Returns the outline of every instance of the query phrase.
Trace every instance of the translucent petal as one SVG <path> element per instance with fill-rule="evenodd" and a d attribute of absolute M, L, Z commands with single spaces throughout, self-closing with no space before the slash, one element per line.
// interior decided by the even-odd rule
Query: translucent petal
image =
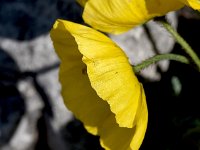
<path fill-rule="evenodd" d="M 68 30 L 75 39 L 79 46 L 79 50 L 83 55 L 83 60 L 87 67 L 87 72 L 92 86 L 101 98 L 109 103 L 111 111 L 116 115 L 116 119 L 118 124 L 122 127 L 133 127 L 140 94 L 140 84 L 137 79 L 132 70 L 132 68 L 129 64 L 128 60 L 123 51 L 108 38 L 104 35 L 90 28 L 65 21 L 59 21 L 59 24 L 62 24 L 66 30 Z M 79 59 L 83 66 L 80 67 L 79 72 L 82 71 L 84 64 Z M 62 49 L 66 49 L 67 45 L 62 45 Z M 62 72 L 66 71 L 66 67 L 60 71 Z M 66 82 L 66 77 L 60 82 Z M 74 80 L 70 79 L 71 83 L 73 85 Z M 58 41 L 65 41 L 67 40 L 61 39 Z M 71 90 L 72 95 L 75 93 Z M 59 57 L 63 57 L 62 53 Z M 80 75 L 76 75 L 81 79 Z M 67 92 L 63 92 L 64 96 Z M 66 57 L 65 60 L 69 60 Z M 61 34 L 62 30 L 59 34 Z M 74 74 L 72 78 L 74 78 Z M 81 82 L 76 84 L 82 83 Z"/>
<path fill-rule="evenodd" d="M 102 146 L 107 150 L 118 150 L 127 149 L 137 150 L 140 146 L 144 137 L 147 125 L 148 112 L 147 111 L 146 100 L 143 88 L 137 80 L 137 79 L 133 73 L 131 68 L 125 55 L 111 40 L 102 34 L 90 28 L 66 21 L 58 20 L 51 31 L 51 37 L 57 53 L 61 60 L 60 72 L 59 75 L 62 86 L 62 94 L 66 105 L 75 115 L 79 119 L 83 122 L 86 128 L 90 133 L 100 135 L 100 141 Z M 96 90 L 101 97 L 108 98 L 103 100 L 99 98 L 93 88 Z M 117 118 L 119 124 L 115 123 Z M 112 110 L 115 114 L 110 111 L 110 107 Z M 90 82 L 93 84 L 91 88 Z M 128 128 L 119 126 L 127 126 Z"/>
<path fill-rule="evenodd" d="M 165 14 L 170 11 L 176 10 L 182 7 L 183 5 L 182 3 L 176 0 L 90 0 L 86 3 L 83 15 L 83 17 L 86 23 L 99 30 L 106 32 L 112 33 L 116 33 L 116 34 L 124 32 L 136 26 L 144 23 L 156 16 L 161 16 Z"/>
<path fill-rule="evenodd" d="M 143 141 L 147 126 L 148 118 L 148 111 L 146 101 L 145 92 L 144 94 L 144 89 L 142 88 L 141 96 L 142 102 L 140 110 L 138 110 L 137 115 L 137 120 L 135 133 L 131 141 L 130 147 L 134 150 L 139 149 L 140 146 L 142 142 Z"/>
<path fill-rule="evenodd" d="M 82 61 L 82 56 L 78 49 L 77 43 L 76 43 L 74 38 L 68 31 L 65 27 L 62 21 L 57 21 L 51 31 L 51 36 L 56 51 L 61 61 L 59 76 L 60 82 L 62 86 L 62 94 L 64 101 L 66 105 L 75 115 L 79 119 L 84 122 L 84 125 L 90 130 L 88 131 L 94 134 L 97 134 L 97 130 L 96 126 L 105 120 L 110 114 L 110 110 L 108 104 L 104 101 L 100 99 L 92 88 L 89 81 L 86 71 L 86 65 Z"/>
<path fill-rule="evenodd" d="M 148 119 L 148 114 L 147 110 L 146 99 L 144 93 L 143 88 L 141 88 L 140 106 L 137 111 L 137 118 L 136 125 L 132 128 L 126 128 L 120 127 L 120 128 L 115 124 L 113 119 L 111 115 L 110 118 L 106 120 L 105 124 L 103 126 L 99 127 L 99 134 L 101 138 L 100 141 L 102 146 L 108 150 L 138 150 L 142 142 L 146 131 Z"/>

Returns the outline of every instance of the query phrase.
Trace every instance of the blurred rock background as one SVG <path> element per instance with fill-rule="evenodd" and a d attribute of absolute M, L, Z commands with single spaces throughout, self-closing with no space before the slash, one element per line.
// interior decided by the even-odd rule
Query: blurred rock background
<path fill-rule="evenodd" d="M 0 150 L 100 150 L 98 138 L 87 133 L 83 127 L 81 122 L 75 119 L 70 111 L 64 106 L 62 98 L 60 94 L 60 85 L 58 81 L 58 72 L 59 60 L 55 53 L 49 36 L 49 32 L 54 22 L 58 18 L 67 19 L 75 22 L 82 23 L 81 14 L 83 9 L 73 0 L 0 0 Z M 147 101 L 149 109 L 149 123 L 147 133 L 141 149 L 172 150 L 200 150 L 200 112 L 198 103 L 199 97 L 199 88 L 194 88 L 200 85 L 199 73 L 191 67 L 174 62 L 165 61 L 157 65 L 153 65 L 143 71 L 138 77 L 143 84 L 146 92 Z M 126 51 L 129 56 L 131 63 L 135 64 L 158 53 L 166 53 L 170 52 L 183 54 L 180 46 L 176 44 L 169 34 L 167 34 L 163 28 L 151 21 L 146 26 L 142 26 L 128 32 L 120 36 L 108 35 Z M 167 15 L 170 21 L 198 53 L 199 53 L 199 38 L 194 38 L 200 34 L 200 15 L 187 7 L 176 13 L 173 12 Z"/>
<path fill-rule="evenodd" d="M 54 150 L 59 148 L 60 150 L 81 149 L 87 149 L 87 142 L 84 142 L 84 139 L 91 138 L 84 129 L 79 121 L 75 120 L 70 112 L 65 108 L 60 92 L 60 85 L 58 81 L 58 71 L 59 61 L 55 53 L 49 36 L 49 32 L 53 24 L 57 18 L 67 19 L 76 22 L 82 22 L 81 15 L 82 9 L 74 0 L 46 0 L 42 1 L 38 0 L 0 0 L 0 149 L 3 150 L 46 150 L 50 149 Z M 96 142 L 90 141 L 92 144 Z"/>

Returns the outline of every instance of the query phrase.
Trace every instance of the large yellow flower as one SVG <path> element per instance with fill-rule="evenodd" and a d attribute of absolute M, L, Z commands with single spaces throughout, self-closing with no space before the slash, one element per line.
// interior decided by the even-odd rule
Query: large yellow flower
<path fill-rule="evenodd" d="M 62 96 L 67 107 L 73 112 L 75 116 L 83 122 L 85 127 L 90 133 L 100 136 L 100 144 L 107 150 L 138 150 L 143 140 L 147 126 L 148 115 L 145 95 L 144 90 L 134 74 L 127 58 L 123 51 L 105 35 L 88 27 L 67 21 L 61 20 L 57 20 L 51 31 L 51 37 L 56 51 L 61 61 L 59 76 L 60 82 L 62 86 Z"/>
<path fill-rule="evenodd" d="M 140 25 L 155 17 L 162 16 L 171 11 L 177 10 L 184 6 L 185 4 L 195 9 L 200 9 L 200 1 L 198 0 L 83 0 L 78 0 L 78 2 L 81 2 L 82 6 L 86 6 L 84 8 L 83 17 L 84 21 L 93 27 L 99 30 L 110 33 L 114 33 L 116 34 L 124 32 L 138 25 Z"/>

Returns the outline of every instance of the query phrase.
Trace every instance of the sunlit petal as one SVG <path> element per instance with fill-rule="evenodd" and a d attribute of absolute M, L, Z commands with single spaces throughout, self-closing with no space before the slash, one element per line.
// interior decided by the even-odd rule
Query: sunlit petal
<path fill-rule="evenodd" d="M 97 29 L 105 32 L 114 33 L 121 33 L 126 31 L 136 26 L 144 23 L 156 16 L 161 16 L 165 14 L 170 11 L 176 10 L 182 7 L 183 5 L 182 3 L 177 0 L 90 0 L 86 3 L 85 8 L 83 13 L 83 17 L 86 23 Z"/>
<path fill-rule="evenodd" d="M 62 84 L 62 94 L 65 103 L 68 108 L 74 113 L 76 117 L 84 122 L 84 125 L 88 127 L 93 134 L 97 134 L 97 130 L 96 125 L 104 121 L 110 114 L 110 110 L 108 104 L 100 99 L 92 88 L 89 81 L 87 74 L 86 65 L 82 61 L 82 56 L 78 49 L 77 43 L 76 43 L 74 38 L 68 31 L 61 20 L 55 23 L 54 27 L 51 32 L 51 36 L 56 51 L 61 61 L 60 69 L 59 74 L 60 83 Z"/>
<path fill-rule="evenodd" d="M 77 30 L 70 30 L 73 34 L 79 46 L 80 51 L 83 55 L 83 60 L 87 67 L 88 76 L 89 76 L 91 84 L 99 96 L 110 104 L 111 110 L 116 115 L 116 119 L 120 126 L 125 127 L 133 127 L 134 119 L 138 105 L 139 98 L 140 92 L 140 84 L 135 76 L 126 56 L 122 50 L 108 38 L 104 35 L 96 31 L 89 28 L 84 27 L 81 31 L 76 29 Z"/>
<path fill-rule="evenodd" d="M 141 96 L 140 107 L 138 107 L 137 116 L 137 121 L 136 125 L 132 128 L 122 128 L 124 127 L 119 128 L 114 122 L 113 118 L 108 119 L 103 126 L 101 126 L 99 130 L 99 134 L 102 138 L 101 139 L 101 145 L 105 148 L 109 149 L 110 150 L 138 150 L 142 142 L 146 131 L 148 118 L 148 114 L 147 109 L 146 100 L 143 89 L 141 86 Z"/>
<path fill-rule="evenodd" d="M 74 113 L 77 118 L 81 120 L 88 131 L 93 134 L 99 135 L 101 144 L 106 150 L 137 149 L 139 148 L 144 137 L 147 125 L 147 119 L 148 115 L 145 96 L 143 88 L 134 74 L 126 56 L 120 48 L 104 35 L 90 28 L 70 22 L 61 20 L 58 20 L 51 31 L 51 37 L 57 53 L 61 60 L 61 63 L 59 76 L 62 87 L 62 93 L 66 106 Z"/>

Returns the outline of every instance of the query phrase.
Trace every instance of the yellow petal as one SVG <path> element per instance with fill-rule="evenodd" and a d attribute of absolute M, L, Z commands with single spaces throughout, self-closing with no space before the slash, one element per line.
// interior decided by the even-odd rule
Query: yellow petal
<path fill-rule="evenodd" d="M 141 96 L 142 102 L 140 110 L 138 110 L 137 115 L 137 120 L 136 129 L 133 137 L 131 141 L 130 147 L 133 149 L 139 149 L 140 146 L 142 142 L 143 141 L 147 126 L 148 118 L 148 113 L 146 101 L 146 98 L 143 87 L 142 89 Z"/>
<path fill-rule="evenodd" d="M 97 44 L 93 45 L 91 44 L 92 48 L 96 45 L 99 47 L 95 49 L 98 51 L 95 54 L 90 51 L 87 51 L 87 55 L 85 52 L 85 57 L 83 57 L 83 61 L 87 64 L 88 75 L 92 86 L 100 97 L 108 102 L 113 113 L 116 114 L 116 119 L 121 127 L 127 127 L 131 128 L 134 124 L 134 120 L 138 104 L 140 92 L 139 83 L 137 79 L 133 73 L 132 69 L 128 62 L 127 58 L 125 56 L 122 52 L 118 47 L 114 47 L 114 45 L 103 46 L 99 46 Z"/>
<path fill-rule="evenodd" d="M 134 74 L 126 56 L 123 51 L 108 38 L 104 35 L 96 31 L 89 28 L 84 27 L 81 31 L 77 30 L 70 29 L 79 45 L 80 52 L 83 54 L 83 61 L 87 66 L 87 70 L 90 81 L 92 86 L 100 97 L 109 103 L 112 112 L 116 115 L 116 119 L 119 125 L 123 127 L 127 127 L 131 128 L 134 124 L 134 120 L 138 104 L 140 92 L 140 84 Z"/>
<path fill-rule="evenodd" d="M 116 120 L 118 124 L 122 127 L 133 127 L 137 108 L 138 107 L 140 92 L 140 84 L 137 79 L 132 70 L 132 68 L 129 64 L 128 60 L 123 51 L 108 38 L 104 35 L 90 28 L 73 23 L 65 21 L 59 21 L 57 27 L 59 24 L 59 28 L 63 27 L 63 31 L 60 31 L 59 35 L 67 35 L 62 33 L 65 30 L 71 33 L 71 34 L 75 39 L 78 44 L 79 50 L 82 53 L 84 62 L 87 66 L 87 72 L 92 86 L 95 90 L 100 98 L 101 98 L 109 103 L 111 111 L 116 115 Z M 61 43 L 59 41 L 67 41 L 67 37 L 65 40 L 63 37 L 58 40 L 56 37 L 57 43 Z M 79 58 L 81 66 L 80 67 L 79 72 L 83 70 L 84 65 Z M 58 49 L 67 49 L 66 42 Z M 61 83 L 66 82 L 67 79 L 61 76 Z M 68 79 L 71 81 L 67 81 L 66 86 L 67 88 L 68 82 L 73 85 L 74 80 Z M 63 74 L 69 70 L 66 71 L 66 65 L 62 65 L 65 67 L 61 71 L 61 73 L 64 72 Z M 72 97 L 76 91 L 70 91 Z M 67 61 L 71 61 L 72 58 L 67 60 L 66 56 L 64 59 Z M 81 83 L 82 76 L 81 75 L 79 83 Z M 61 58 L 65 54 L 60 54 Z M 65 91 L 62 95 L 67 95 Z M 55 33 L 58 35 L 58 32 Z M 78 70 L 76 73 L 78 74 Z"/>
<path fill-rule="evenodd" d="M 133 73 L 131 68 L 125 55 L 120 48 L 115 45 L 111 40 L 102 34 L 90 28 L 63 20 L 58 20 L 51 31 L 51 37 L 57 53 L 61 60 L 61 63 L 59 76 L 62 87 L 62 94 L 66 105 L 75 115 L 79 119 L 83 122 L 85 127 L 90 133 L 100 135 L 100 141 L 102 146 L 107 150 L 118 150 L 127 149 L 137 150 L 140 146 L 144 137 L 147 125 L 147 121 L 148 115 L 144 91 L 137 79 Z M 109 98 L 104 101 L 101 98 L 105 97 Z M 94 88 L 98 92 L 96 93 L 93 89 Z M 116 117 L 118 122 L 119 124 L 116 123 Z M 111 108 L 114 113 L 109 110 Z M 119 126 L 127 126 L 128 128 Z M 92 83 L 93 88 L 91 86 Z"/>
<path fill-rule="evenodd" d="M 97 134 L 97 125 L 105 120 L 110 114 L 110 110 L 108 104 L 100 99 L 92 88 L 89 81 L 86 71 L 86 65 L 82 61 L 82 56 L 78 49 L 77 43 L 76 43 L 74 38 L 68 31 L 64 24 L 68 22 L 57 21 L 51 31 L 51 36 L 56 51 L 61 61 L 59 76 L 60 82 L 62 86 L 62 94 L 64 101 L 66 105 L 74 114 L 77 118 L 84 122 L 84 124 L 92 134 Z"/>
<path fill-rule="evenodd" d="M 187 5 L 187 6 L 191 7 L 196 10 L 200 10 L 200 0 L 179 0 L 181 1 Z"/>
<path fill-rule="evenodd" d="M 170 11 L 176 10 L 182 7 L 183 5 L 182 3 L 176 0 L 90 0 L 86 3 L 85 8 L 83 13 L 83 17 L 86 23 L 97 29 L 105 32 L 114 33 L 116 34 L 124 32 L 136 26 L 144 23 L 156 16 L 161 16 L 165 14 Z"/>
<path fill-rule="evenodd" d="M 100 141 L 102 146 L 108 150 L 138 150 L 142 142 L 146 131 L 148 119 L 148 114 L 147 109 L 146 100 L 143 89 L 141 86 L 141 91 L 140 108 L 138 108 L 137 115 L 137 121 L 136 125 L 132 128 L 128 128 L 118 127 L 114 122 L 113 118 L 111 118 L 112 116 L 108 119 L 106 121 L 104 125 L 100 127 L 99 128 L 99 134 L 101 138 Z"/>
<path fill-rule="evenodd" d="M 84 7 L 86 3 L 88 0 L 77 0 L 77 1 L 80 5 Z"/>

